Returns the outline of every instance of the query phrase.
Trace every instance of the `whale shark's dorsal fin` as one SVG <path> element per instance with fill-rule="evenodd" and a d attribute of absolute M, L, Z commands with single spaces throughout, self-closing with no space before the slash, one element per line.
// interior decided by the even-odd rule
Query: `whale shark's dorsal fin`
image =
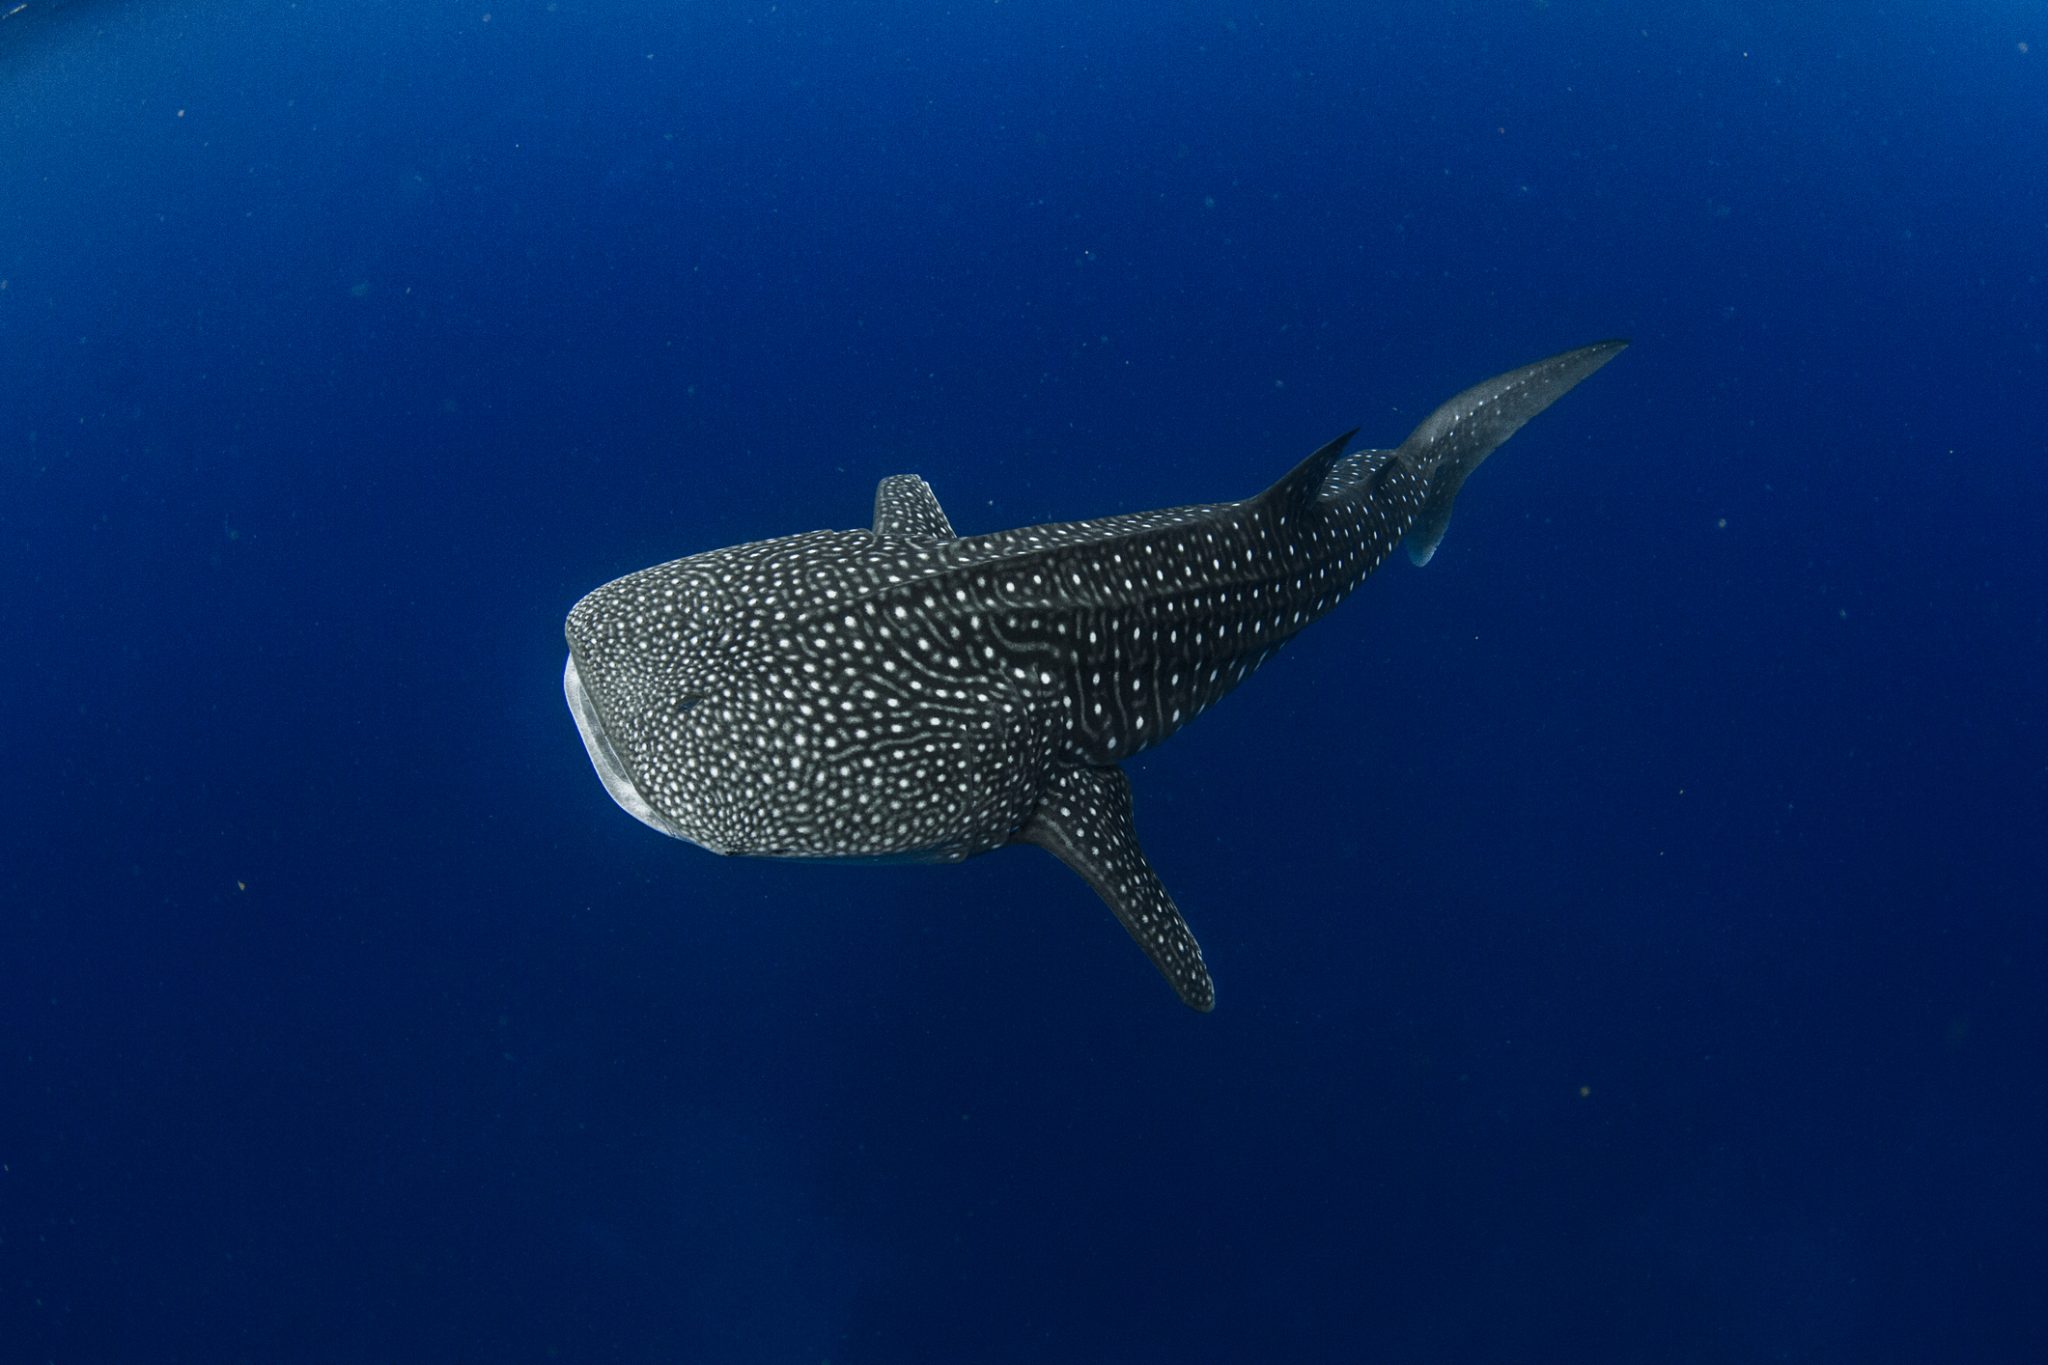
<path fill-rule="evenodd" d="M 1199 947 L 1171 897 L 1143 854 L 1133 827 L 1130 788 L 1124 773 L 1116 767 L 1065 766 L 1057 768 L 1035 811 L 1011 839 L 1045 848 L 1081 876 L 1097 893 L 1186 1004 L 1199 1012 L 1210 1012 L 1215 1002 L 1214 988 Z"/>
<path fill-rule="evenodd" d="M 1405 540 L 1414 564 L 1427 565 L 1443 538 L 1457 493 L 1470 473 L 1526 422 L 1627 347 L 1626 340 L 1610 340 L 1566 352 L 1508 372 L 1462 392 L 1440 406 L 1414 430 L 1394 454 L 1396 460 L 1428 481 L 1424 504 Z"/>
<path fill-rule="evenodd" d="M 929 484 L 918 475 L 900 474 L 882 478 L 876 489 L 872 530 L 878 535 L 947 540 L 957 537 Z"/>

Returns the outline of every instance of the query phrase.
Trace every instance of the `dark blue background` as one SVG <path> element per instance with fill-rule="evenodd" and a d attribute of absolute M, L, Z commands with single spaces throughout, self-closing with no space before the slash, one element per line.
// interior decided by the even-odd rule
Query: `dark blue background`
<path fill-rule="evenodd" d="M 2035 5 L 1544 4 L 618 3 L 31 3 L 0 23 L 0 621 L 7 643 L 0 865 L 0 1359 L 28 1361 L 2038 1361 L 2046 1352 L 2043 1050 L 2048 312 L 2048 29 Z M 651 562 L 748 538 L 864 523 L 877 477 L 922 472 L 963 531 L 1250 494 L 1342 428 L 1390 445 L 1437 400 L 1496 371 L 1617 332 L 1638 343 L 1486 466 L 1428 571 L 1397 564 L 1186 736 L 1131 765 L 1148 849 L 1200 934 L 1221 989 L 1213 1017 L 1182 1010 L 1079 881 L 1029 850 L 936 871 L 727 862 L 654 837 L 605 798 L 560 701 L 561 616 L 582 591 Z"/>

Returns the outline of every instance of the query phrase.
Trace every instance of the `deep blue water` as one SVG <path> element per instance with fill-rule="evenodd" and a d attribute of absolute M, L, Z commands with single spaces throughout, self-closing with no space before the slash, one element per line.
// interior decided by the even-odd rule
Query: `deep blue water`
<path fill-rule="evenodd" d="M 2048 844 L 2048 288 L 2048 26 L 2038 5 L 1027 3 L 73 3 L 34 0 L 0 21 L 0 624 L 8 647 L 0 852 L 0 1361 L 1410 1362 L 2035 1361 L 2048 1357 L 2043 853 Z M 1434 564 L 1393 563 L 1199 725 L 1130 765 L 1145 844 L 1203 941 L 1221 996 L 1209 1018 L 1182 1009 L 1080 881 L 1032 849 L 947 868 L 843 868 L 718 859 L 644 830 L 606 799 L 561 702 L 562 615 L 591 586 L 660 559 L 777 533 L 864 524 L 879 476 L 923 473 L 963 532 L 1251 494 L 1343 428 L 1385 446 L 1452 391 L 1516 364 L 1616 333 L 1637 345 L 1518 436 L 1474 480 Z"/>

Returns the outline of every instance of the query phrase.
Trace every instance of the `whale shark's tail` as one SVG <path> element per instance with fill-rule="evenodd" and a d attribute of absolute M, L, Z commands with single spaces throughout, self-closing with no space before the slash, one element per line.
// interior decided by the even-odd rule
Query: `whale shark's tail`
<path fill-rule="evenodd" d="M 1443 538 L 1457 493 L 1470 473 L 1520 427 L 1629 345 L 1626 340 L 1610 340 L 1575 349 L 1510 371 L 1461 392 L 1431 413 L 1394 452 L 1392 460 L 1427 481 L 1423 506 L 1405 539 L 1411 560 L 1419 566 L 1428 563 Z"/>

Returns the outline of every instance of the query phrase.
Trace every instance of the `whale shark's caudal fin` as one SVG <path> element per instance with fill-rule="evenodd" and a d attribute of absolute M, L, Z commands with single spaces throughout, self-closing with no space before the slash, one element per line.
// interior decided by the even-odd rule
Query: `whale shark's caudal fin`
<path fill-rule="evenodd" d="M 1441 405 L 1412 432 L 1393 457 L 1428 482 L 1424 505 L 1405 538 L 1411 560 L 1418 565 L 1427 564 L 1443 538 L 1457 493 L 1470 473 L 1526 422 L 1624 349 L 1626 340 L 1610 340 L 1565 352 L 1508 372 L 1466 390 Z"/>

